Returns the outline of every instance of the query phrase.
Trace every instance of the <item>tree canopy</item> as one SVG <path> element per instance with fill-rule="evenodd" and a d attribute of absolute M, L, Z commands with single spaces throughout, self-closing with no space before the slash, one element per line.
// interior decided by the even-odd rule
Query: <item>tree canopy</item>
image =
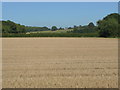
<path fill-rule="evenodd" d="M 28 26 L 17 24 L 9 20 L 5 21 L 1 21 L 2 23 L 2 33 L 22 33 L 31 32 L 40 31 L 44 31 L 51 30 L 47 27 L 34 27 Z"/>
<path fill-rule="evenodd" d="M 100 37 L 101 36 L 102 37 L 118 37 L 119 35 L 120 29 L 119 31 L 120 23 L 120 15 L 116 13 L 112 13 L 114 14 L 111 14 L 105 17 L 101 20 L 100 19 L 97 23 Z"/>
<path fill-rule="evenodd" d="M 86 34 L 92 35 L 96 35 L 97 32 L 98 35 L 96 36 L 103 37 L 120 37 L 120 14 L 116 13 L 111 13 L 113 14 L 110 14 L 105 17 L 101 20 L 99 20 L 97 21 L 97 25 L 93 25 L 95 24 L 92 22 L 91 22 L 87 25 L 81 26 L 83 25 L 76 26 L 75 24 L 73 27 L 69 27 L 66 29 L 73 29 L 71 30 L 66 31 L 66 34 L 65 35 L 68 36 L 67 34 L 69 34 L 70 36 L 70 33 L 72 33 L 71 35 L 76 34 L 75 35 L 79 34 L 83 34 L 87 36 L 89 36 Z M 52 33 L 52 31 L 61 30 L 67 30 L 61 27 L 59 28 L 55 27 L 57 26 L 52 26 L 52 28 L 51 29 L 47 27 L 43 26 L 45 27 L 37 27 L 29 26 L 21 25 L 9 20 L 5 21 L 0 21 L 0 23 L 2 23 L 0 26 L 1 27 L 2 24 L 2 32 L 4 34 L 15 34 L 13 35 L 18 34 L 16 35 L 20 34 L 23 35 L 21 34 L 26 34 L 26 32 L 30 32 L 45 31 L 51 30 Z M 62 34 L 59 35 L 62 36 Z M 48 34 L 47 36 L 49 36 Z"/>
<path fill-rule="evenodd" d="M 57 27 L 56 26 L 52 26 L 51 30 L 53 31 L 57 30 Z"/>

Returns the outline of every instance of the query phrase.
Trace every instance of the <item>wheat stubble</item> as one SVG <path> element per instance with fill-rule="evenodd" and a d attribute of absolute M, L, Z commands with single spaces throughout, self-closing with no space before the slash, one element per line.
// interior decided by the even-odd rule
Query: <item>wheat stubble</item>
<path fill-rule="evenodd" d="M 3 81 L 2 82 L 3 88 L 16 88 L 14 87 L 21 88 L 117 88 L 118 86 L 118 55 L 118 40 L 116 39 L 94 38 L 3 38 L 3 78 L 2 76 Z"/>

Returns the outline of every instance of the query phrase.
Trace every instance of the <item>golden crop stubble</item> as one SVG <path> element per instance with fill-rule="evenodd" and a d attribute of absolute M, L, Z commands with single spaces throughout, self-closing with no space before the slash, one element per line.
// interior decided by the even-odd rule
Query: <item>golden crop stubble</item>
<path fill-rule="evenodd" d="M 117 52 L 118 48 L 117 44 L 118 45 L 117 39 L 94 38 L 93 38 L 3 38 L 3 87 L 6 88 L 16 87 L 21 88 L 35 88 L 33 87 L 40 88 L 83 88 L 87 87 L 88 88 L 112 88 L 117 88 L 118 86 L 118 69 L 117 71 L 118 65 L 118 56 Z"/>

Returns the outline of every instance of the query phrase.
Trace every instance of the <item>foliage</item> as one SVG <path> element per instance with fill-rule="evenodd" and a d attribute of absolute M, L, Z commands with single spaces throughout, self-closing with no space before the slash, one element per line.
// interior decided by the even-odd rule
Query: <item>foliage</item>
<path fill-rule="evenodd" d="M 79 26 L 74 25 L 74 27 L 69 27 L 65 29 L 61 27 L 59 28 L 55 27 L 57 26 L 52 26 L 52 28 L 51 29 L 47 27 L 36 27 L 26 26 L 18 24 L 15 23 L 9 20 L 7 21 L 0 21 L 0 23 L 3 23 L 0 26 L 1 28 L 2 26 L 2 36 L 5 37 L 120 37 L 120 15 L 116 13 L 111 13 L 113 14 L 108 15 L 101 20 L 97 21 L 97 26 L 96 26 L 91 22 L 87 25 L 83 26 L 79 25 Z"/>
<path fill-rule="evenodd" d="M 103 20 L 100 20 L 97 22 L 98 26 L 99 33 L 100 37 L 118 37 L 119 35 L 120 29 L 119 31 L 120 23 L 120 15 L 116 13 L 112 14 L 111 14 L 103 18 Z"/>
<path fill-rule="evenodd" d="M 52 26 L 51 30 L 53 31 L 57 30 L 57 27 L 56 26 Z"/>
<path fill-rule="evenodd" d="M 89 24 L 85 26 L 80 26 L 82 25 L 78 26 L 74 26 L 74 27 L 73 31 L 70 31 L 71 34 L 71 32 L 74 33 L 96 33 L 97 31 L 95 26 L 92 22 L 90 23 Z"/>
<path fill-rule="evenodd" d="M 43 31 L 48 31 L 51 30 L 47 27 L 34 27 L 26 26 L 26 32 L 30 32 Z"/>
<path fill-rule="evenodd" d="M 3 35 L 1 36 L 6 37 L 98 37 L 98 33 L 32 33 L 28 34 L 22 33 L 17 34 L 13 33 L 3 33 Z"/>
<path fill-rule="evenodd" d="M 59 30 L 64 30 L 64 28 L 60 27 Z"/>
<path fill-rule="evenodd" d="M 5 33 L 24 33 L 29 32 L 40 31 L 44 31 L 51 30 L 47 27 L 34 27 L 26 26 L 18 24 L 15 23 L 9 20 L 7 21 L 2 21 L 2 32 Z"/>
<path fill-rule="evenodd" d="M 90 22 L 88 25 L 89 28 L 94 28 L 96 26 L 92 23 L 94 22 Z"/>
<path fill-rule="evenodd" d="M 2 21 L 2 32 L 5 33 L 18 33 L 17 27 L 15 23 L 9 20 L 7 21 Z"/>

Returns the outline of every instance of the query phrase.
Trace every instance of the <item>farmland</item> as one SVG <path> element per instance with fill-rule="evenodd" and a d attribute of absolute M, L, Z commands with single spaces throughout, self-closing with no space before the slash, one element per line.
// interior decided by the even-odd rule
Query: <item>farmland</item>
<path fill-rule="evenodd" d="M 3 46 L 3 53 L 2 51 L 3 57 L 3 66 L 2 79 L 3 79 L 2 83 L 2 87 L 5 88 L 117 88 L 118 86 L 118 39 L 114 38 L 62 38 L 46 37 L 42 38 L 3 38 L 2 44 Z"/>
<path fill-rule="evenodd" d="M 62 30 L 50 31 L 38 31 L 32 32 L 28 32 L 25 34 L 36 33 L 65 33 L 69 31 L 73 31 L 73 29 L 65 29 L 67 30 Z"/>

